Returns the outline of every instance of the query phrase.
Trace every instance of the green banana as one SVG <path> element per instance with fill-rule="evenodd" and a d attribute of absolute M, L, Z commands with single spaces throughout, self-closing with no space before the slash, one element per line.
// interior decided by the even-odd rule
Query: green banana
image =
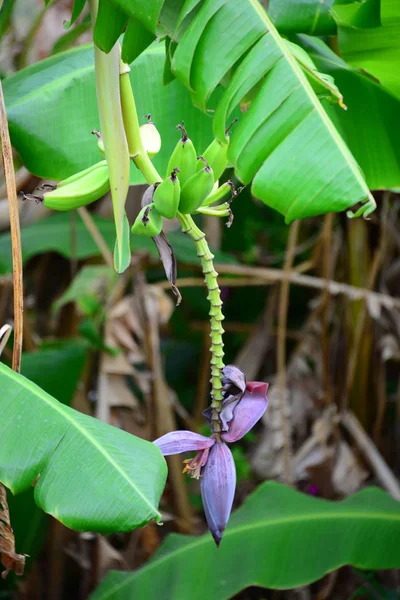
<path fill-rule="evenodd" d="M 171 173 L 171 175 L 158 184 L 156 184 L 155 190 L 153 196 L 153 201 L 159 214 L 169 219 L 173 219 L 177 214 L 180 198 L 181 189 L 180 188 L 180 183 L 177 174 L 180 170 L 176 167 Z"/>
<path fill-rule="evenodd" d="M 144 115 L 147 117 L 148 122 L 140 127 L 140 134 L 143 146 L 145 150 L 150 158 L 159 152 L 161 148 L 161 137 L 157 129 L 154 124 L 151 120 L 151 114 Z"/>
<path fill-rule="evenodd" d="M 215 208 L 211 207 L 200 207 L 195 213 L 216 217 L 229 217 L 228 221 L 225 225 L 229 228 L 232 224 L 234 216 L 232 210 L 231 210 L 228 202 L 225 203 Z"/>
<path fill-rule="evenodd" d="M 155 207 L 154 203 L 150 203 L 142 208 L 140 212 L 136 218 L 131 230 L 133 234 L 149 237 L 155 237 L 161 232 L 162 228 L 162 218 Z"/>
<path fill-rule="evenodd" d="M 42 197 L 24 194 L 24 198 L 32 198 L 42 202 L 44 206 L 53 210 L 64 211 L 72 210 L 89 204 L 100 198 L 110 190 L 110 186 L 107 162 L 104 160 L 62 181 L 56 187 L 46 183 L 38 189 L 45 190 Z"/>
<path fill-rule="evenodd" d="M 207 197 L 202 204 L 202 207 L 206 207 L 211 205 L 221 200 L 229 193 L 230 193 L 233 198 L 235 194 L 235 188 L 233 183 L 229 180 L 223 184 L 215 190 L 213 189 Z"/>
<path fill-rule="evenodd" d="M 225 143 L 221 143 L 218 139 L 214 139 L 204 152 L 203 155 L 214 172 L 214 181 L 218 181 L 222 174 L 223 174 L 229 163 L 227 155 L 230 139 L 228 133 L 232 126 L 238 120 L 236 117 L 225 131 Z M 197 171 L 202 167 L 197 165 Z"/>
<path fill-rule="evenodd" d="M 227 167 L 228 163 L 228 159 L 227 154 L 229 143 L 221 144 L 219 140 L 214 139 L 204 152 L 203 155 L 214 172 L 214 181 L 218 181 L 221 176 Z M 197 170 L 201 170 L 201 166 L 197 165 Z"/>
<path fill-rule="evenodd" d="M 200 156 L 198 158 L 199 162 L 203 162 L 206 166 L 194 173 L 185 183 L 182 187 L 179 207 L 179 211 L 184 214 L 190 214 L 194 212 L 199 208 L 210 193 L 214 185 L 214 178 L 213 169 L 208 164 L 204 157 Z"/>
<path fill-rule="evenodd" d="M 171 172 L 174 168 L 179 168 L 179 172 L 178 176 L 181 186 L 195 173 L 196 169 L 197 154 L 192 141 L 188 138 L 186 130 L 184 126 L 184 121 L 181 125 L 177 125 L 177 129 L 181 130 L 181 138 L 177 144 L 170 157 L 167 169 L 167 174 Z"/>

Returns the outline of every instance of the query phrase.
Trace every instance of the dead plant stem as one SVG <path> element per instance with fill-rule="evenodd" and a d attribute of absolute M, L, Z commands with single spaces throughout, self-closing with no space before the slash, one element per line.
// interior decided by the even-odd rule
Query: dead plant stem
<path fill-rule="evenodd" d="M 12 363 L 12 367 L 16 372 L 20 372 L 23 340 L 23 273 L 20 229 L 19 214 L 12 149 L 9 133 L 7 116 L 5 106 L 2 86 L 0 81 L 0 134 L 2 147 L 3 165 L 5 175 L 7 194 L 9 205 L 13 271 L 14 314 L 14 339 Z"/>
<path fill-rule="evenodd" d="M 292 484 L 291 453 L 291 440 L 289 424 L 286 415 L 285 403 L 286 397 L 286 336 L 290 283 L 287 276 L 281 283 L 280 290 L 278 324 L 277 355 L 277 362 L 279 393 L 279 407 L 283 437 L 284 469 L 284 474 L 285 480 L 288 484 Z M 294 259 L 300 224 L 300 221 L 295 221 L 290 226 L 285 259 L 284 264 L 284 273 L 287 274 L 291 271 Z"/>

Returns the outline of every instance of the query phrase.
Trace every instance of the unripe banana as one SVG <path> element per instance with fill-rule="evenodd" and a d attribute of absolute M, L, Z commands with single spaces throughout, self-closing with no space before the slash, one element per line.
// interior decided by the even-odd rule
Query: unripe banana
<path fill-rule="evenodd" d="M 187 137 L 187 133 L 183 121 L 182 124 L 177 126 L 176 128 L 181 130 L 182 134 L 181 138 L 177 144 L 170 157 L 167 169 L 167 173 L 171 173 L 172 169 L 179 168 L 179 172 L 178 176 L 181 186 L 195 173 L 196 169 L 197 154 L 192 141 Z"/>
<path fill-rule="evenodd" d="M 214 175 L 212 169 L 204 158 L 200 156 L 198 161 L 202 161 L 206 166 L 192 175 L 181 188 L 181 196 L 178 210 L 184 214 L 190 214 L 194 212 L 199 208 L 210 193 L 214 185 Z"/>
<path fill-rule="evenodd" d="M 229 144 L 229 137 L 228 133 L 232 126 L 238 120 L 236 117 L 225 131 L 225 143 L 221 143 L 218 139 L 214 139 L 204 152 L 203 155 L 214 172 L 214 181 L 218 180 L 224 172 L 229 163 L 227 155 Z M 197 165 L 197 171 L 202 167 Z"/>
<path fill-rule="evenodd" d="M 216 189 L 212 191 L 202 204 L 203 208 L 209 206 L 221 200 L 229 193 L 233 196 L 235 192 L 235 188 L 233 183 L 229 180 Z"/>
<path fill-rule="evenodd" d="M 151 119 L 150 113 L 146 117 L 148 120 L 148 122 L 140 127 L 140 133 L 143 146 L 145 150 L 150 158 L 159 152 L 161 148 L 161 137 L 157 129 Z"/>
<path fill-rule="evenodd" d="M 169 219 L 173 219 L 177 214 L 180 198 L 181 189 L 179 180 L 177 176 L 179 169 L 177 168 L 172 171 L 170 176 L 165 179 L 156 186 L 153 196 L 153 201 L 159 214 Z"/>
<path fill-rule="evenodd" d="M 59 183 L 56 188 L 44 193 L 42 202 L 46 207 L 54 210 L 63 211 L 72 210 L 87 205 L 104 196 L 110 189 L 108 169 L 106 161 L 101 161 L 95 165 Z"/>
<path fill-rule="evenodd" d="M 133 234 L 149 237 L 155 237 L 161 232 L 162 228 L 162 218 L 155 207 L 154 202 L 148 205 L 143 207 L 140 212 L 136 218 L 131 230 Z"/>
<path fill-rule="evenodd" d="M 228 147 L 229 143 L 221 144 L 219 140 L 214 139 L 204 152 L 203 155 L 214 172 L 214 181 L 218 180 L 224 172 L 228 165 L 228 159 L 227 155 Z M 197 164 L 197 170 L 202 169 L 201 165 Z"/>

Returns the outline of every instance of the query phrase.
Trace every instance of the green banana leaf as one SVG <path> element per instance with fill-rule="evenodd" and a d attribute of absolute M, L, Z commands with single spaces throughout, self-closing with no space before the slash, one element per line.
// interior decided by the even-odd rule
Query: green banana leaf
<path fill-rule="evenodd" d="M 150 443 L 75 410 L 60 403 L 32 382 L 0 363 L 0 387 L 3 391 L 0 402 L 1 413 L 0 430 L 1 443 L 0 462 L 0 481 L 14 493 L 23 492 L 35 484 L 34 493 L 36 504 L 68 527 L 82 531 L 98 531 L 104 533 L 119 531 L 129 531 L 153 519 L 157 521 L 162 517 L 158 511 L 158 502 L 165 483 L 167 469 L 165 461 L 156 447 Z"/>
<path fill-rule="evenodd" d="M 75 229 L 76 243 L 75 247 L 71 248 L 71 216 L 67 213 L 59 213 L 47 218 L 36 222 L 21 229 L 22 246 L 22 257 L 24 263 L 32 257 L 42 253 L 54 251 L 67 258 L 83 259 L 100 255 L 100 251 L 79 217 L 74 224 Z M 188 264 L 198 264 L 198 260 L 195 247 L 191 240 L 180 232 L 168 233 L 168 238 L 173 246 L 176 257 L 179 263 Z M 12 273 L 11 233 L 1 233 L 0 238 L 0 274 Z M 114 248 L 115 234 L 115 228 L 112 220 L 92 215 L 94 221 L 110 250 Z M 131 239 L 131 250 L 145 250 L 153 257 L 158 259 L 159 255 L 152 239 L 133 235 Z M 237 262 L 231 254 L 218 250 L 213 250 L 216 262 L 227 263 L 233 263 Z"/>
<path fill-rule="evenodd" d="M 294 219 L 328 212 L 348 209 L 359 202 L 364 204 L 356 214 L 368 214 L 376 206 L 357 164 L 326 114 L 302 71 L 257 0 L 206 0 L 202 3 L 187 1 L 183 6 L 173 0 L 153 2 L 150 9 L 147 0 L 113 0 L 114 4 L 129 16 L 137 19 L 153 34 L 167 33 L 180 37 L 171 58 L 172 73 L 190 90 L 193 102 L 204 111 L 208 105 L 215 110 L 214 131 L 221 139 L 231 114 L 246 96 L 252 95 L 252 103 L 233 132 L 229 157 L 239 178 L 247 184 L 253 180 L 252 191 L 254 195 L 283 214 L 288 222 Z M 22 72 L 5 81 L 5 93 L 9 92 L 10 128 L 13 142 L 29 169 L 36 173 L 50 177 L 50 170 L 64 176 L 77 170 L 94 162 L 95 145 L 87 132 L 98 125 L 92 87 L 91 57 L 76 54 L 67 57 L 66 70 L 60 78 L 60 63 L 37 65 L 28 73 Z M 154 46 L 140 56 L 134 64 L 132 79 L 140 112 L 151 112 L 165 142 L 161 155 L 156 157 L 155 163 L 162 173 L 176 138 L 171 132 L 175 123 L 185 118 L 184 103 L 189 99 L 179 87 L 172 88 L 176 93 L 175 100 L 179 99 L 178 118 L 170 118 L 177 105 L 172 99 L 171 86 L 179 86 L 175 80 L 167 88 L 162 88 L 161 64 L 164 60 L 164 47 Z M 226 83 L 230 82 L 221 100 L 214 92 L 221 82 Z M 39 142 L 37 153 L 32 155 L 32 128 Z M 44 126 L 37 116 L 41 110 L 47 110 Z M 32 121 L 32 113 L 41 124 L 40 130 Z M 153 64 L 158 59 L 160 72 L 155 73 Z M 49 75 L 55 77 L 57 84 L 49 83 Z M 57 148 L 61 139 L 64 145 L 62 149 Z M 44 107 L 46 97 L 52 98 Z M 218 55 L 218 61 L 209 59 Z M 66 153 L 71 162 L 65 160 Z"/>
<path fill-rule="evenodd" d="M 348 65 L 329 48 L 322 40 L 311 36 L 299 35 L 296 39 L 308 53 L 319 70 L 332 76 L 343 95 L 347 110 L 343 111 L 336 105 L 323 101 L 324 108 L 344 138 L 362 169 L 370 189 L 384 189 L 400 186 L 400 122 L 398 118 L 400 111 L 400 100 L 377 82 L 363 72 Z"/>
<path fill-rule="evenodd" d="M 333 13 L 338 25 L 338 38 L 341 56 L 351 66 L 362 69 L 374 76 L 385 87 L 397 97 L 400 97 L 400 46 L 399 42 L 400 34 L 400 3 L 389 0 L 380 0 L 380 23 L 378 21 L 379 15 L 376 15 L 376 9 L 379 5 L 373 0 L 366 0 L 365 3 L 355 2 L 347 6 L 335 6 Z"/>
<path fill-rule="evenodd" d="M 336 32 L 336 25 L 331 12 L 331 8 L 335 0 L 325 0 L 322 2 L 319 0 L 269 0 L 268 7 L 268 14 L 274 24 L 280 33 L 286 34 L 299 33 L 306 33 L 310 35 L 334 35 Z"/>
<path fill-rule="evenodd" d="M 332 502 L 305 495 L 281 484 L 269 482 L 260 486 L 231 517 L 220 548 L 216 548 L 209 533 L 197 538 L 179 535 L 170 535 L 155 555 L 143 568 L 131 573 L 111 572 L 92 595 L 90 600 L 124 600 L 128 598 L 151 598 L 155 600 L 170 600 L 215 598 L 227 600 L 245 588 L 254 585 L 277 589 L 287 589 L 305 585 L 346 564 L 363 569 L 391 569 L 400 567 L 400 546 L 397 541 L 400 534 L 400 504 L 378 488 L 368 488 L 340 502 Z"/>
<path fill-rule="evenodd" d="M 194 104 L 203 110 L 215 110 L 214 133 L 221 141 L 233 110 L 245 99 L 251 96 L 252 104 L 233 131 L 229 155 L 237 176 L 246 184 L 252 183 L 252 194 L 283 214 L 287 221 L 328 212 L 345 210 L 360 202 L 364 204 L 357 213 L 366 215 L 376 207 L 359 167 L 322 107 L 300 67 L 257 0 L 207 0 L 203 2 L 187 1 L 183 6 L 173 0 L 165 0 L 161 10 L 157 2 L 158 25 L 153 24 L 153 34 L 164 29 L 176 43 L 171 60 L 171 73 L 190 90 Z M 131 17 L 144 9 L 147 2 L 140 0 L 130 3 L 126 0 L 111 0 Z M 215 99 L 214 92 L 221 82 L 229 84 L 222 99 Z"/>
<path fill-rule="evenodd" d="M 94 73 L 93 45 L 84 45 L 53 56 L 28 67 L 3 81 L 3 86 L 12 142 L 27 169 L 40 177 L 59 181 L 102 160 L 97 147 L 97 138 L 90 133 L 94 129 L 99 129 Z M 200 154 L 212 140 L 212 119 L 193 107 L 190 98 L 190 93 L 176 80 L 165 88 L 163 84 L 164 44 L 155 44 L 140 56 L 131 66 L 131 77 L 140 123 L 146 123 L 144 115 L 150 113 L 162 137 L 162 147 L 160 152 L 153 160 L 157 168 L 164 174 L 171 153 L 179 137 L 174 127 L 184 119 L 191 138 Z M 135 167 L 131 168 L 131 184 L 143 183 L 145 179 Z"/>
<path fill-rule="evenodd" d="M 24 352 L 22 356 L 22 374 L 64 404 L 70 405 L 83 368 L 89 344 L 80 339 L 71 339 L 46 343 L 34 352 Z M 46 517 L 42 510 L 35 504 L 32 488 L 14 497 L 10 491 L 7 496 L 16 543 L 17 552 L 28 554 L 25 573 L 33 562 L 40 551 L 45 540 L 46 528 Z"/>

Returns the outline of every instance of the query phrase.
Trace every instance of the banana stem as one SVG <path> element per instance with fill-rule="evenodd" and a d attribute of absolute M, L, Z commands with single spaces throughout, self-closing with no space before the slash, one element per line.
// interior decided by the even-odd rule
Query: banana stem
<path fill-rule="evenodd" d="M 208 292 L 207 298 L 210 303 L 210 311 L 209 311 L 211 326 L 210 336 L 211 340 L 211 380 L 212 389 L 211 393 L 212 401 L 211 405 L 212 411 L 212 431 L 217 437 L 221 431 L 221 424 L 220 413 L 222 409 L 222 385 L 221 378 L 224 365 L 223 359 L 224 355 L 223 346 L 224 346 L 222 337 L 224 330 L 222 326 L 222 322 L 224 318 L 222 311 L 222 301 L 220 297 L 220 289 L 218 283 L 218 274 L 215 270 L 213 263 L 214 256 L 210 250 L 204 233 L 197 226 L 191 216 L 179 213 L 177 215 L 182 227 L 182 231 L 190 237 L 195 242 L 198 256 L 200 260 L 205 278 L 205 282 Z"/>
<path fill-rule="evenodd" d="M 136 106 L 129 75 L 130 68 L 121 61 L 120 89 L 121 97 L 121 104 L 125 130 L 127 138 L 130 155 L 136 166 L 142 173 L 146 179 L 147 183 L 151 185 L 162 180 L 144 148 L 141 138 Z"/>

